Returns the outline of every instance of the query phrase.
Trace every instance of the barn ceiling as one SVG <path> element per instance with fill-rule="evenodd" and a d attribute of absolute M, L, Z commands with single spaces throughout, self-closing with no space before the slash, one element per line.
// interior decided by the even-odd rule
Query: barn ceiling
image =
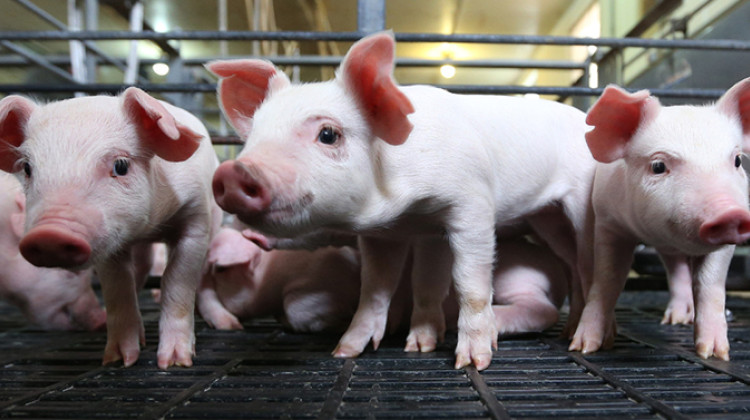
<path fill-rule="evenodd" d="M 513 1 L 484 0 L 386 0 L 386 27 L 396 32 L 436 33 L 511 34 L 547 35 L 560 30 L 560 22 L 574 3 L 580 8 L 581 1 L 557 0 L 535 0 Z M 252 0 L 227 0 L 227 30 L 274 29 L 296 31 L 357 31 L 357 0 L 256 0 L 258 4 Z M 147 26 L 157 31 L 192 30 L 219 30 L 220 18 L 218 2 L 214 0 L 144 0 L 144 19 Z M 397 56 L 412 58 L 469 60 L 486 59 L 514 59 L 525 60 L 534 57 L 537 47 L 527 45 L 453 44 L 399 43 Z M 442 77 L 437 67 L 406 67 L 397 69 L 396 77 L 401 83 L 516 84 L 521 82 L 522 70 L 512 69 L 461 68 L 450 82 Z M 56 29 L 30 11 L 23 3 L 32 3 L 63 23 L 68 23 L 68 2 L 63 0 L 3 0 L 3 11 L 0 15 L 0 29 L 17 31 Z M 344 55 L 350 43 L 299 42 L 295 44 L 264 44 L 260 53 L 283 54 L 295 51 L 303 55 Z M 128 30 L 128 14 L 132 1 L 101 0 L 98 14 L 98 29 L 103 30 Z M 222 54 L 222 44 L 215 41 L 170 41 L 170 45 L 178 51 L 181 57 L 193 59 L 214 58 Z M 24 48 L 46 57 L 65 57 L 69 51 L 69 42 L 17 42 Z M 127 56 L 130 43 L 126 41 L 96 41 L 97 45 L 108 54 L 121 59 Z M 0 70 L 0 82 L 17 83 L 29 80 L 28 68 L 10 68 L 6 66 Z M 253 54 L 253 42 L 226 42 L 225 51 L 232 56 L 247 56 Z M 138 49 L 141 58 L 159 59 L 166 53 L 151 41 L 140 41 Z M 99 82 L 110 83 L 122 82 L 122 72 L 115 69 L 103 69 L 98 74 Z M 330 69 L 321 72 L 320 68 L 303 68 L 301 80 L 314 80 L 330 77 Z M 0 47 L 0 57 L 15 55 L 9 49 Z M 160 81 L 158 76 L 148 74 L 154 81 Z M 42 76 L 34 72 L 35 81 Z"/>

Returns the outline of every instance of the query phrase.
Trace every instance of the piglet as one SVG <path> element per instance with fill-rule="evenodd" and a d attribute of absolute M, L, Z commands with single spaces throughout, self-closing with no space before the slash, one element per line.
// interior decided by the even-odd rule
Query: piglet
<path fill-rule="evenodd" d="M 25 214 L 25 199 L 20 182 L 12 175 L 0 171 L 0 297 L 8 300 L 18 306 L 30 321 L 45 329 L 54 330 L 96 330 L 103 329 L 106 322 L 106 316 L 91 286 L 92 270 L 88 269 L 77 271 L 36 267 L 24 259 L 19 250 L 19 243 L 23 234 Z"/>
<path fill-rule="evenodd" d="M 412 329 L 418 348 L 424 342 L 428 350 L 439 335 L 444 317 L 440 308 L 453 280 L 460 305 L 455 367 L 460 368 L 473 363 L 479 370 L 488 367 L 498 338 L 492 308 L 492 276 L 496 227 L 525 221 L 567 262 L 576 280 L 587 272 L 582 234 L 585 228 L 594 161 L 582 140 L 586 127 L 583 112 L 558 102 L 510 97 L 452 94 L 444 90 L 426 86 L 397 87 L 393 77 L 395 43 L 391 33 L 376 33 L 353 44 L 332 81 L 295 85 L 269 62 L 254 59 L 211 62 L 207 68 L 220 78 L 218 93 L 222 110 L 246 144 L 237 159 L 225 162 L 215 172 L 213 186 L 216 199 L 222 208 L 266 236 L 287 238 L 324 231 L 358 233 L 362 264 L 362 285 L 358 310 L 334 352 L 337 357 L 356 357 L 371 340 L 376 348 L 385 331 L 389 302 L 399 282 L 409 248 L 413 250 L 415 305 Z M 445 282 L 431 275 L 446 270 L 453 274 Z M 579 293 L 574 295 L 573 306 L 583 306 Z M 447 253 L 441 243 L 445 236 L 448 242 Z"/>
<path fill-rule="evenodd" d="M 23 178 L 27 202 L 25 232 L 20 242 L 20 252 L 29 262 L 40 267 L 58 267 L 73 270 L 94 267 L 101 282 L 107 314 L 107 342 L 103 358 L 105 364 L 121 360 L 127 367 L 136 362 L 145 339 L 136 292 L 150 268 L 151 242 L 163 240 L 170 248 L 169 261 L 163 276 L 159 342 L 157 354 L 158 366 L 163 369 L 175 364 L 190 367 L 194 350 L 194 301 L 211 235 L 220 222 L 220 213 L 214 205 L 210 183 L 212 173 L 218 164 L 206 130 L 199 120 L 185 111 L 158 100 L 136 88 L 129 88 L 118 97 L 102 96 L 77 98 L 41 105 L 21 96 L 9 96 L 0 101 L 0 170 L 17 173 Z"/>
<path fill-rule="evenodd" d="M 358 252 L 350 247 L 327 247 L 312 251 L 277 250 L 265 252 L 235 229 L 223 228 L 213 239 L 208 256 L 210 272 L 204 279 L 198 293 L 197 306 L 203 318 L 213 327 L 219 329 L 242 329 L 241 321 L 264 316 L 275 316 L 291 329 L 302 332 L 344 331 L 355 312 L 360 289 L 360 262 Z M 555 324 L 558 319 L 558 309 L 567 294 L 567 270 L 563 263 L 546 247 L 533 244 L 523 239 L 512 239 L 499 242 L 498 250 L 505 257 L 495 268 L 493 278 L 493 311 L 498 332 L 502 335 L 541 331 Z M 406 330 L 410 325 L 412 306 L 411 286 L 407 274 L 394 294 L 389 310 L 387 331 L 393 332 Z M 445 322 L 451 329 L 456 326 L 458 311 L 455 296 L 450 294 L 444 303 Z"/>
<path fill-rule="evenodd" d="M 663 106 L 645 90 L 629 93 L 615 86 L 609 86 L 588 113 L 587 122 L 595 128 L 586 134 L 587 144 L 598 162 L 592 199 L 595 215 L 595 260 L 593 280 L 579 325 L 569 349 L 590 352 L 612 345 L 615 333 L 614 306 L 626 280 L 635 245 L 641 240 L 652 245 L 664 258 L 671 275 L 685 276 L 688 270 L 692 279 L 695 320 L 694 335 L 697 354 L 703 358 L 716 357 L 728 361 L 729 347 L 724 307 L 726 274 L 735 246 L 750 238 L 750 213 L 748 209 L 748 184 L 741 157 L 750 149 L 750 79 L 745 79 L 732 87 L 715 104 L 708 106 Z"/>
<path fill-rule="evenodd" d="M 358 251 L 350 247 L 325 247 L 312 251 L 279 250 L 266 252 L 242 235 L 238 230 L 224 226 L 212 240 L 207 259 L 209 271 L 202 281 L 197 298 L 197 306 L 201 315 L 208 324 L 217 329 L 242 329 L 240 321 L 263 316 L 275 316 L 293 330 L 302 332 L 341 331 L 347 326 L 356 309 L 360 286 L 359 274 L 360 264 Z"/>

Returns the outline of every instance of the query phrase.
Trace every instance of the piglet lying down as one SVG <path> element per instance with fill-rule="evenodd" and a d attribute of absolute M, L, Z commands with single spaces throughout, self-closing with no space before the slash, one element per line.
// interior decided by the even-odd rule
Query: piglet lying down
<path fill-rule="evenodd" d="M 201 315 L 210 325 L 218 329 L 242 329 L 241 321 L 264 316 L 275 316 L 293 330 L 302 332 L 343 331 L 349 324 L 357 308 L 361 282 L 359 252 L 350 247 L 327 247 L 312 251 L 298 251 L 284 250 L 264 251 L 233 228 L 223 228 L 212 242 L 208 257 L 210 272 L 204 279 L 198 293 L 197 305 Z M 493 308 L 497 329 L 503 335 L 544 330 L 557 322 L 559 307 L 565 298 L 567 290 L 567 268 L 548 248 L 520 239 L 502 241 L 497 247 L 505 257 L 498 263 L 493 276 L 494 299 Z M 388 331 L 405 330 L 410 326 L 412 298 L 407 274 L 394 295 L 388 318 Z M 454 295 L 450 295 L 443 304 L 447 326 L 455 327 L 459 315 Z"/>

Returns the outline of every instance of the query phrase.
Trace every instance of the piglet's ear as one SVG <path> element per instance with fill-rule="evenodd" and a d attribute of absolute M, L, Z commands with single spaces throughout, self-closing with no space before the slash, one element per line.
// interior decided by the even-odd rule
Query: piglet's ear
<path fill-rule="evenodd" d="M 239 231 L 229 228 L 222 228 L 213 239 L 209 249 L 207 258 L 208 262 L 215 266 L 224 267 L 249 263 L 258 260 L 262 251 L 259 247 L 249 240 L 244 237 Z"/>
<path fill-rule="evenodd" d="M 8 172 L 13 172 L 15 163 L 18 159 L 18 155 L 16 149 L 21 145 L 25 138 L 25 132 L 27 123 L 31 115 L 36 108 L 36 104 L 29 99 L 19 96 L 12 95 L 5 98 L 0 101 L 0 170 Z"/>
<path fill-rule="evenodd" d="M 219 60 L 208 63 L 205 67 L 219 78 L 218 91 L 218 98 L 223 113 L 237 132 L 244 140 L 249 134 L 252 128 L 253 115 L 260 105 L 271 92 L 285 87 L 291 84 L 286 74 L 274 67 L 272 63 L 264 60 L 241 59 L 239 60 Z"/>
<path fill-rule="evenodd" d="M 362 39 L 353 45 L 342 62 L 338 75 L 357 99 L 375 135 L 393 145 L 399 145 L 406 141 L 413 127 L 407 116 L 414 111 L 413 105 L 398 87 L 393 78 L 395 41 L 391 32 L 381 32 Z"/>
<path fill-rule="evenodd" d="M 130 87 L 123 94 L 123 106 L 126 114 L 136 127 L 139 136 L 144 145 L 161 158 L 173 162 L 183 161 L 192 156 L 199 146 L 203 136 L 177 121 L 161 102 L 138 88 Z"/>
<path fill-rule="evenodd" d="M 750 154 L 750 78 L 746 78 L 737 83 L 726 92 L 719 100 L 716 105 L 718 110 L 733 118 L 738 118 L 741 124 L 743 135 L 743 151 Z"/>
<path fill-rule="evenodd" d="M 627 145 L 639 127 L 656 116 L 660 107 L 658 100 L 650 95 L 647 90 L 630 93 L 614 85 L 610 85 L 606 88 L 601 96 L 588 112 L 586 123 L 595 127 L 585 135 L 588 146 L 594 158 L 598 161 L 608 163 L 624 157 Z"/>

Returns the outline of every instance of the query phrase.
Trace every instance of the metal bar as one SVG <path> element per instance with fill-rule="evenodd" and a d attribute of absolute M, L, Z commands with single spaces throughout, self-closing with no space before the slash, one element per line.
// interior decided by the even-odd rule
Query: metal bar
<path fill-rule="evenodd" d="M 55 391 L 59 391 L 68 388 L 73 384 L 84 379 L 92 378 L 112 368 L 106 366 L 102 366 L 97 368 L 87 371 L 77 376 L 67 380 L 54 383 L 42 389 L 34 390 L 22 395 L 0 403 L 0 413 L 12 407 L 24 404 L 37 399 L 43 395 Z"/>
<path fill-rule="evenodd" d="M 309 41 L 355 41 L 368 34 L 357 32 L 278 31 L 274 32 L 258 31 L 178 31 L 162 32 L 144 31 L 140 33 L 125 31 L 84 31 L 74 32 L 52 31 L 0 31 L 0 38 L 12 41 L 45 40 L 135 40 L 165 41 L 170 40 L 199 40 L 216 41 L 223 40 L 234 41 L 269 40 L 284 41 L 288 40 Z M 630 38 L 599 38 L 556 36 L 477 34 L 395 33 L 395 39 L 400 42 L 437 42 L 544 45 L 573 46 L 600 46 L 618 48 L 630 47 L 653 48 L 741 51 L 750 51 L 750 41 L 725 39 L 721 40 L 701 40 L 679 39 L 674 40 Z"/>
<path fill-rule="evenodd" d="M 617 375 L 611 374 L 604 368 L 595 363 L 588 360 L 579 352 L 568 352 L 568 356 L 574 362 L 584 368 L 592 374 L 601 378 L 613 387 L 622 391 L 633 400 L 648 406 L 653 410 L 669 419 L 682 419 L 686 420 L 690 418 L 661 401 L 651 397 L 635 388 L 626 381 L 620 379 Z M 540 339 L 552 347 L 563 351 L 567 351 L 567 346 L 558 340 L 554 340 L 547 338 Z"/>
<path fill-rule="evenodd" d="M 710 370 L 727 375 L 738 381 L 750 385 L 750 370 L 728 362 L 714 358 L 708 359 L 702 359 L 693 350 L 686 350 L 681 346 L 655 336 L 646 332 L 639 331 L 632 328 L 625 324 L 619 324 L 617 334 L 633 341 L 641 343 L 649 347 L 664 349 L 675 354 L 689 362 L 701 365 Z M 638 308 L 630 309 L 649 318 L 649 313 Z M 654 322 L 658 322 L 658 317 L 654 317 Z"/>
<path fill-rule="evenodd" d="M 41 8 L 32 3 L 28 0 L 16 0 L 15 2 L 24 7 L 33 13 L 53 26 L 61 30 L 66 31 L 68 27 Z"/>
<path fill-rule="evenodd" d="M 395 63 L 396 67 L 438 67 L 444 64 L 450 64 L 456 67 L 477 68 L 515 68 L 561 70 L 585 70 L 587 67 L 586 63 L 558 60 L 439 60 L 404 58 L 396 58 Z M 218 59 L 239 59 L 256 58 L 269 60 L 278 66 L 294 65 L 305 66 L 337 66 L 343 61 L 343 56 L 317 56 L 307 55 L 305 56 L 262 56 L 258 57 L 246 56 L 217 56 L 186 59 L 182 60 L 184 66 L 200 66 L 210 61 Z M 13 57 L 0 57 L 0 66 L 19 66 L 28 65 L 27 61 Z M 50 63 L 63 66 L 71 64 L 69 58 L 61 56 L 47 56 L 46 58 Z M 141 59 L 141 64 L 152 65 L 159 62 L 168 62 L 163 59 Z M 97 60 L 98 64 L 103 60 Z"/>
<path fill-rule="evenodd" d="M 510 419 L 511 417 L 506 409 L 495 396 L 485 381 L 483 377 L 474 366 L 465 367 L 465 371 L 472 384 L 472 385 L 479 395 L 480 399 L 484 404 L 493 420 L 501 420 Z"/>
<path fill-rule="evenodd" d="M 30 61 L 49 71 L 71 83 L 79 85 L 73 76 L 61 69 L 51 64 L 41 56 L 23 47 L 16 45 L 11 42 L 4 40 L 0 40 L 0 45 L 9 50 L 28 59 Z M 71 91 L 75 92 L 79 90 L 74 89 Z M 70 86 L 71 88 L 75 88 L 75 86 Z"/>
<path fill-rule="evenodd" d="M 85 28 L 88 30 L 98 30 L 98 24 L 99 4 L 97 0 L 85 0 Z M 86 54 L 86 65 L 87 83 L 97 83 L 97 66 L 98 60 L 91 54 Z M 87 45 L 88 41 L 84 43 L 84 47 L 88 49 Z"/>
<path fill-rule="evenodd" d="M 328 395 L 318 417 L 320 419 L 331 419 L 335 418 L 339 407 L 343 400 L 344 395 L 349 385 L 355 365 L 354 359 L 346 359 L 333 386 Z"/>
<path fill-rule="evenodd" d="M 127 60 L 127 69 L 124 76 L 124 83 L 129 84 L 135 83 L 139 70 L 138 40 L 131 40 L 130 43 L 129 52 Z M 131 8 L 130 18 L 129 20 L 130 30 L 134 33 L 142 32 L 144 19 L 144 7 L 142 2 L 136 1 Z"/>
<path fill-rule="evenodd" d="M 105 5 L 113 9 L 125 19 L 129 21 L 131 0 L 127 2 L 120 0 L 100 0 L 100 3 Z M 160 39 L 158 40 L 152 40 L 160 49 L 170 57 L 176 57 L 180 55 L 178 51 L 167 42 L 168 39 Z M 144 20 L 143 25 L 143 29 L 145 33 L 154 32 L 154 30 L 148 22 Z M 133 38 L 124 38 L 128 40 Z"/>
<path fill-rule="evenodd" d="M 71 72 L 74 79 L 79 83 L 83 84 L 87 82 L 86 55 L 85 49 L 81 41 L 69 41 L 69 52 L 71 60 Z M 68 0 L 67 10 L 68 14 L 68 29 L 74 31 L 78 31 L 82 30 L 82 15 L 81 10 L 77 7 L 76 0 Z M 81 95 L 80 92 L 77 96 Z"/>
<path fill-rule="evenodd" d="M 599 96 L 605 88 L 569 87 L 543 86 L 494 86 L 472 85 L 433 85 L 454 93 L 471 94 L 529 94 L 571 96 Z M 50 85 L 0 84 L 0 93 L 39 93 L 62 92 L 115 93 L 119 92 L 130 86 L 126 84 L 95 84 L 78 86 Z M 216 92 L 216 84 L 200 83 L 194 83 L 178 84 L 172 83 L 170 84 L 141 84 L 135 85 L 150 92 L 183 93 Z M 654 96 L 666 98 L 687 98 L 711 100 L 718 99 L 725 91 L 718 89 L 651 89 L 650 91 Z"/>
<path fill-rule="evenodd" d="M 53 26 L 63 31 L 67 31 L 67 27 L 63 23 L 59 21 L 42 9 L 32 3 L 28 0 L 16 0 L 16 2 L 23 6 Z M 93 43 L 89 41 L 84 41 L 84 45 L 87 49 L 96 54 L 111 64 L 115 66 L 124 72 L 126 69 L 125 65 L 121 62 L 112 58 Z M 1 36 L 0 39 L 4 39 Z"/>
<path fill-rule="evenodd" d="M 380 31 L 385 29 L 385 19 L 386 15 L 385 0 L 358 0 L 357 27 L 360 32 L 369 33 Z"/>

